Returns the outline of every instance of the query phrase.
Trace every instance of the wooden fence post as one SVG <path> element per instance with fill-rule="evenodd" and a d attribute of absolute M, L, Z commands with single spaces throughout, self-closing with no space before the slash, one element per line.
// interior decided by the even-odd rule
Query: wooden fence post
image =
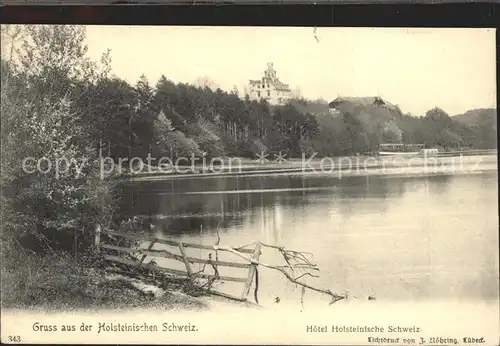
<path fill-rule="evenodd" d="M 97 252 L 100 252 L 100 242 L 101 228 L 100 224 L 97 224 L 95 231 L 95 240 L 94 244 Z"/>
<path fill-rule="evenodd" d="M 77 230 L 78 229 L 74 228 L 73 235 L 73 249 L 75 258 L 78 259 L 78 235 Z"/>
<path fill-rule="evenodd" d="M 249 294 L 253 279 L 254 275 L 256 275 L 256 266 L 255 264 L 251 264 L 246 282 L 245 281 L 244 291 L 243 289 L 242 299 L 246 298 Z M 260 243 L 261 242 L 257 243 L 255 247 L 254 252 L 252 255 L 252 259 L 259 262 L 259 258 L 261 253 L 261 245 Z"/>
<path fill-rule="evenodd" d="M 158 239 L 154 238 L 149 245 L 147 249 L 148 251 L 151 250 L 156 242 L 156 240 Z M 138 267 L 140 267 L 144 261 L 147 256 L 148 255 L 143 255 L 138 264 Z"/>
<path fill-rule="evenodd" d="M 182 243 L 179 243 L 179 246 L 178 246 L 183 258 L 184 263 L 186 267 L 186 272 L 187 270 L 189 280 L 192 281 L 192 270 L 186 254 L 185 249 Z"/>

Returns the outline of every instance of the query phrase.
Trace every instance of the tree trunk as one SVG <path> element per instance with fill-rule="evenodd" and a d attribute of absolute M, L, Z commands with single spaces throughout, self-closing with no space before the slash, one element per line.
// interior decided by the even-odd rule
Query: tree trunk
<path fill-rule="evenodd" d="M 129 149 L 128 147 L 129 155 L 129 160 L 132 156 L 132 148 L 133 136 L 132 125 L 131 127 L 132 121 L 132 116 L 130 116 L 128 121 L 130 133 L 129 142 Z"/>

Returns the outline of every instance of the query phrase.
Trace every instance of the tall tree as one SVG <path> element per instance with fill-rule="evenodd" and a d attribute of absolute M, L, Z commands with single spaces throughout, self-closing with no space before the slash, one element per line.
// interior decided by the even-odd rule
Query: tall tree
<path fill-rule="evenodd" d="M 67 237 L 73 238 L 74 231 L 88 230 L 105 214 L 107 204 L 103 204 L 102 197 L 106 195 L 107 184 L 100 179 L 96 153 L 85 135 L 94 124 L 85 118 L 85 114 L 75 101 L 82 96 L 80 86 L 88 85 L 88 81 L 103 73 L 85 55 L 86 48 L 84 44 L 85 31 L 83 27 L 69 26 L 28 26 L 23 29 L 23 47 L 16 48 L 18 56 L 14 61 L 2 61 L 2 96 L 1 104 L 2 124 L 2 168 L 10 167 L 2 170 L 2 209 L 7 217 L 2 232 L 2 244 L 29 244 L 36 249 L 51 249 L 68 246 Z M 30 240 L 25 243 L 20 240 Z"/>

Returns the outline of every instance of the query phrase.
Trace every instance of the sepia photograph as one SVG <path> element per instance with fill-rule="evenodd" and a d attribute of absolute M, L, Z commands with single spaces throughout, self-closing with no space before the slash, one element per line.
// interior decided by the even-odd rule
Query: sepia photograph
<path fill-rule="evenodd" d="M 496 345 L 499 341 L 499 244 L 497 134 L 496 30 L 483 28 L 406 28 L 21 25 L 1 25 L 1 271 L 2 343 L 273 343 L 405 345 Z"/>

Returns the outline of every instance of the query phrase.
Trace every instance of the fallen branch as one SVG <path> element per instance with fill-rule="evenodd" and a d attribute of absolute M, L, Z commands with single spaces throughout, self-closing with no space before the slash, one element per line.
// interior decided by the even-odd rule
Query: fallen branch
<path fill-rule="evenodd" d="M 270 245 L 262 244 L 262 246 L 278 249 L 283 255 L 286 261 L 289 265 L 287 266 L 280 266 L 270 265 L 253 259 L 245 255 L 233 248 L 225 246 L 214 246 L 214 250 L 223 250 L 234 254 L 254 265 L 276 270 L 283 274 L 290 282 L 316 292 L 326 294 L 332 297 L 332 300 L 330 304 L 332 304 L 339 300 L 346 299 L 346 296 L 334 293 L 327 289 L 321 289 L 297 280 L 307 274 L 303 274 L 297 278 L 294 277 L 288 273 L 285 269 L 290 269 L 293 273 L 294 265 L 290 262 L 294 261 L 298 265 L 304 268 L 312 270 L 319 270 L 316 265 L 312 263 L 306 258 L 303 253 L 296 251 L 283 249 L 285 248 Z"/>

